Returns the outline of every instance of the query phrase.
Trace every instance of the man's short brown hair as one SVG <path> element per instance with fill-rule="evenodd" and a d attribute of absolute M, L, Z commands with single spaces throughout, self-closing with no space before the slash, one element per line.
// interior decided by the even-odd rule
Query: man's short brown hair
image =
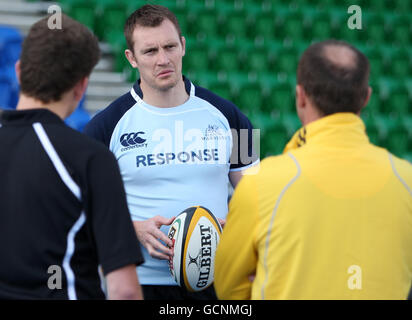
<path fill-rule="evenodd" d="M 80 23 L 63 14 L 62 15 L 62 29 L 49 29 L 48 24 L 49 16 L 42 19 L 33 25 L 23 43 L 20 61 L 20 70 L 21 68 L 20 80 L 21 90 L 23 94 L 41 101 L 47 103 L 60 100 L 63 94 L 74 87 L 77 82 L 90 75 L 92 70 L 99 60 L 100 55 L 100 51 L 97 39 L 89 29 Z"/>
<path fill-rule="evenodd" d="M 299 62 L 297 74 L 297 83 L 303 87 L 306 93 L 321 113 L 324 116 L 340 112 L 347 112 L 358 113 L 363 107 L 368 95 L 369 69 L 369 62 L 365 55 L 349 44 L 343 41 L 331 40 L 313 43 L 303 54 Z M 337 50 L 344 50 L 348 53 L 346 61 L 339 61 L 339 59 L 330 55 L 330 48 Z"/>
<path fill-rule="evenodd" d="M 175 27 L 178 33 L 180 40 L 182 36 L 180 27 L 177 19 L 175 15 L 167 8 L 163 6 L 159 5 L 145 5 L 140 8 L 131 14 L 126 21 L 124 29 L 124 33 L 129 50 L 134 52 L 133 48 L 134 44 L 133 39 L 133 33 L 136 27 L 136 26 L 149 27 L 157 27 L 166 19 L 171 21 Z"/>

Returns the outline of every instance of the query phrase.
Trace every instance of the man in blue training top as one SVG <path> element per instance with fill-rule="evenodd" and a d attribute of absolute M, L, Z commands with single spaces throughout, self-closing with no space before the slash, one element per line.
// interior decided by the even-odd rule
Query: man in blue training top
<path fill-rule="evenodd" d="M 243 170 L 258 163 L 258 158 L 252 150 L 252 124 L 235 105 L 205 89 L 194 85 L 182 73 L 182 59 L 185 54 L 185 38 L 181 36 L 179 24 L 174 14 L 164 7 L 156 5 L 145 5 L 133 13 L 126 21 L 125 32 L 128 48 L 125 53 L 132 67 L 138 69 L 141 77 L 129 92 L 119 98 L 92 119 L 85 129 L 85 133 L 105 143 L 115 155 L 118 161 L 125 186 L 129 208 L 137 235 L 142 245 L 145 263 L 137 269 L 144 293 L 145 299 L 216 299 L 213 288 L 193 294 L 177 286 L 168 269 L 168 261 L 172 255 L 172 243 L 166 235 L 168 228 L 175 216 L 190 206 L 198 205 L 206 207 L 223 223 L 227 213 L 228 183 L 235 187 L 242 175 Z"/>

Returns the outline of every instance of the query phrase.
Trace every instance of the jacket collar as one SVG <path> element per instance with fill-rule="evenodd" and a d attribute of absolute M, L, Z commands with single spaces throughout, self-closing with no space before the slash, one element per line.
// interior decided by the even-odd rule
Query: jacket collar
<path fill-rule="evenodd" d="M 30 125 L 36 122 L 47 123 L 55 123 L 62 124 L 64 123 L 57 115 L 47 109 L 43 109 L 38 109 L 16 110 L 3 110 L 0 114 L 0 125 Z"/>
<path fill-rule="evenodd" d="M 141 81 L 140 77 L 135 83 L 133 86 L 133 89 L 136 94 L 143 100 L 143 93 L 140 86 Z M 191 94 L 192 85 L 189 79 L 187 78 L 183 75 L 183 80 L 185 85 L 185 89 L 188 95 L 190 96 Z"/>
<path fill-rule="evenodd" d="M 364 123 L 360 117 L 352 113 L 337 113 L 335 114 L 323 117 L 299 129 L 294 135 L 285 147 L 284 152 L 285 153 L 289 151 L 306 145 L 317 144 L 323 144 L 348 145 L 363 143 L 369 143 Z"/>

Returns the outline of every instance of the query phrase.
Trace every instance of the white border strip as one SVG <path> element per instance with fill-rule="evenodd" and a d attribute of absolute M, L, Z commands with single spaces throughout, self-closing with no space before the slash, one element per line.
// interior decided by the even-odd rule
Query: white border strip
<path fill-rule="evenodd" d="M 33 123 L 33 127 L 42 145 L 49 157 L 61 178 L 66 185 L 72 192 L 78 200 L 81 200 L 81 195 L 79 186 L 75 183 L 67 171 L 50 141 L 43 127 L 40 123 Z"/>
<path fill-rule="evenodd" d="M 135 101 L 140 103 L 141 102 L 143 101 L 140 97 L 136 92 L 132 86 L 130 92 L 132 96 L 135 100 Z M 190 83 L 191 87 L 190 89 L 189 96 L 191 97 L 195 96 L 195 87 L 191 81 Z"/>
<path fill-rule="evenodd" d="M 135 101 L 140 103 L 142 101 L 140 97 L 138 96 L 133 87 L 132 87 L 130 91 L 130 92 L 132 96 L 135 100 Z"/>
<path fill-rule="evenodd" d="M 182 114 L 192 112 L 196 112 L 204 110 L 210 110 L 206 107 L 204 107 L 187 110 L 183 111 L 175 112 L 166 112 L 168 113 L 157 112 L 146 107 L 145 104 L 147 105 L 140 97 L 135 91 L 133 87 L 130 89 L 130 93 L 134 99 L 139 105 L 142 108 L 148 112 L 154 114 L 161 116 L 179 115 Z M 188 98 L 194 97 L 195 89 L 194 85 L 191 83 L 190 97 Z M 169 108 L 172 109 L 174 108 Z"/>
<path fill-rule="evenodd" d="M 396 168 L 394 164 L 392 155 L 388 152 L 389 158 L 392 168 L 393 171 L 396 176 L 404 186 L 411 196 L 412 196 L 412 191 L 408 185 L 406 183 L 400 176 L 396 169 Z"/>
<path fill-rule="evenodd" d="M 264 258 L 263 264 L 265 272 L 265 279 L 263 285 L 262 283 L 261 294 L 262 298 L 260 299 L 264 300 L 264 293 L 265 287 L 268 281 L 268 275 L 267 258 L 269 245 L 269 241 L 271 234 L 272 229 L 275 216 L 281 200 L 284 195 L 288 189 L 299 177 L 301 173 L 301 168 L 299 164 L 295 158 L 291 153 L 288 153 L 288 156 L 294 161 L 298 171 L 297 173 L 283 189 L 280 194 L 276 202 L 272 215 L 266 239 Z"/>
<path fill-rule="evenodd" d="M 47 135 L 43 127 L 40 123 L 33 123 L 33 127 L 43 147 L 48 155 L 59 175 L 68 188 L 69 188 L 79 201 L 81 201 L 81 194 L 79 186 L 75 183 L 67 171 Z M 75 276 L 72 269 L 71 270 L 70 262 L 75 250 L 75 242 L 74 240 L 77 233 L 82 227 L 84 225 L 86 218 L 84 212 L 82 212 L 79 218 L 70 230 L 67 237 L 67 247 L 63 261 L 63 265 L 66 275 L 68 287 L 68 298 L 71 300 L 77 300 L 77 297 L 75 289 Z"/>
<path fill-rule="evenodd" d="M 69 232 L 67 238 L 67 247 L 65 255 L 63 261 L 63 267 L 65 271 L 68 285 L 68 296 L 70 300 L 77 300 L 77 297 L 75 289 L 75 276 L 73 271 L 70 265 L 70 262 L 75 250 L 75 242 L 74 240 L 77 233 L 82 227 L 85 223 L 86 219 L 84 212 L 82 212 L 79 218 L 73 226 Z"/>
<path fill-rule="evenodd" d="M 230 169 L 229 172 L 234 172 L 246 170 L 259 164 L 260 163 L 260 159 L 259 159 L 254 162 L 246 166 L 238 168 Z"/>

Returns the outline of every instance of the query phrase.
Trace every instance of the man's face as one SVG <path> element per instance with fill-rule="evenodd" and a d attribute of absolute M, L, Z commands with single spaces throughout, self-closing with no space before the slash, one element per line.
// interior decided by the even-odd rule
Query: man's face
<path fill-rule="evenodd" d="M 137 26 L 133 32 L 134 48 L 134 59 L 135 65 L 139 70 L 142 83 L 156 90 L 162 91 L 166 91 L 174 87 L 182 77 L 182 58 L 185 53 L 185 40 L 182 36 L 182 42 L 175 27 L 171 21 L 165 19 L 158 27 L 145 27 Z"/>

